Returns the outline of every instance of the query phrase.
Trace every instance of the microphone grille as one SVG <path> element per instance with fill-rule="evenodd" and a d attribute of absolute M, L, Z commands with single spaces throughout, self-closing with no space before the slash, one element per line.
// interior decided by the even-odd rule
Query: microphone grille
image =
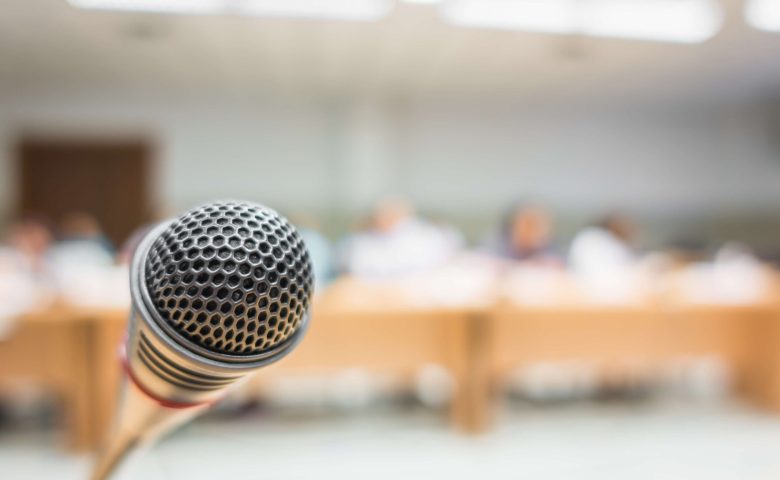
<path fill-rule="evenodd" d="M 192 209 L 173 221 L 151 245 L 145 264 L 146 284 L 151 300 L 163 321 L 182 337 L 201 347 L 218 354 L 254 356 L 275 348 L 291 337 L 302 325 L 310 303 L 313 281 L 310 257 L 302 239 L 295 229 L 284 217 L 264 206 L 244 201 L 218 201 Z"/>

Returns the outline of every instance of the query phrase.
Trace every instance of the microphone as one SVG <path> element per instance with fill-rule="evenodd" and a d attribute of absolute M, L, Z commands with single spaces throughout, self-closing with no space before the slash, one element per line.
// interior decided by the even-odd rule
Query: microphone
<path fill-rule="evenodd" d="M 306 246 L 295 228 L 277 212 L 259 204 L 229 200 L 201 205 L 172 220 L 159 224 L 146 234 L 134 252 L 130 270 L 132 306 L 126 342 L 122 357 L 126 374 L 121 405 L 107 449 L 101 454 L 93 473 L 93 480 L 107 479 L 121 462 L 137 445 L 149 442 L 200 413 L 222 397 L 227 389 L 261 367 L 278 360 L 290 352 L 301 341 L 309 322 L 309 309 L 313 288 L 312 265 Z"/>

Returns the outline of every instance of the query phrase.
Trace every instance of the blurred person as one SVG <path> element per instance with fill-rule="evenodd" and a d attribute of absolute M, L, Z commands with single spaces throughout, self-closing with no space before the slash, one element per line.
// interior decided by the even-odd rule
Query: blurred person
<path fill-rule="evenodd" d="M 683 236 L 673 240 L 662 250 L 652 256 L 659 262 L 659 272 L 672 272 L 688 266 L 705 260 L 707 253 L 707 242 L 700 238 L 689 236 Z"/>
<path fill-rule="evenodd" d="M 513 204 L 504 216 L 499 237 L 491 242 L 490 252 L 502 260 L 498 270 L 501 280 L 498 284 L 499 293 L 519 304 L 535 304 L 557 302 L 562 294 L 563 280 L 562 261 L 552 242 L 552 220 L 547 210 L 539 205 L 525 202 Z"/>
<path fill-rule="evenodd" d="M 96 218 L 89 214 L 81 212 L 72 212 L 64 217 L 60 223 L 59 238 L 57 242 L 51 249 L 49 255 L 52 265 L 55 270 L 63 268 L 84 266 L 110 266 L 113 262 L 114 249 L 111 243 L 104 234 Z"/>
<path fill-rule="evenodd" d="M 361 276 L 388 276 L 415 273 L 431 269 L 442 265 L 459 251 L 463 243 L 461 235 L 452 228 L 431 223 L 419 217 L 409 202 L 397 197 L 388 197 L 380 202 L 376 207 L 365 230 L 351 236 L 341 245 L 341 257 L 345 272 Z"/>
<path fill-rule="evenodd" d="M 610 214 L 591 226 L 586 228 L 577 234 L 571 244 L 569 256 L 570 267 L 576 272 L 587 275 L 599 275 L 604 272 L 626 269 L 633 266 L 637 259 L 636 255 L 632 246 L 635 234 L 635 228 L 632 222 L 626 217 L 616 214 Z"/>
<path fill-rule="evenodd" d="M 116 258 L 117 265 L 129 266 L 132 260 L 133 255 L 136 249 L 146 235 L 154 225 L 152 224 L 147 224 L 135 229 L 131 234 L 121 245 L 117 253 Z"/>
<path fill-rule="evenodd" d="M 167 207 L 158 210 L 154 213 L 152 221 L 148 222 L 136 227 L 126 239 L 120 244 L 116 254 L 116 264 L 123 266 L 129 266 L 132 260 L 132 257 L 136 249 L 146 235 L 153 228 L 158 224 L 176 216 L 178 212 L 174 209 Z"/>
<path fill-rule="evenodd" d="M 61 243 L 68 243 L 72 242 L 89 244 L 102 249 L 107 253 L 113 256 L 114 252 L 114 247 L 112 243 L 103 232 L 99 222 L 93 215 L 85 212 L 71 212 L 64 217 L 60 224 L 59 235 Z"/>
<path fill-rule="evenodd" d="M 719 248 L 710 262 L 702 262 L 694 263 L 678 272 L 675 287 L 684 300 L 696 303 L 737 304 L 747 304 L 760 302 L 771 298 L 772 290 L 771 275 L 766 266 L 748 246 L 735 242 L 728 242 Z"/>
<path fill-rule="evenodd" d="M 45 221 L 34 217 L 27 217 L 16 221 L 9 228 L 4 244 L 0 246 L 0 340 L 6 331 L 10 330 L 19 314 L 41 305 L 48 292 L 46 271 L 47 271 L 46 253 L 51 243 L 51 233 Z"/>
<path fill-rule="evenodd" d="M 321 233 L 318 225 L 316 219 L 306 215 L 296 215 L 293 222 L 307 247 L 313 265 L 315 284 L 315 293 L 328 284 L 332 279 L 334 275 L 334 258 L 333 249 L 329 240 Z"/>
<path fill-rule="evenodd" d="M 50 228 L 45 220 L 32 216 L 27 216 L 16 221 L 9 226 L 5 248 L 1 249 L 5 262 L 12 262 L 16 270 L 38 276 L 46 271 L 46 255 L 52 243 L 52 236 Z"/>
<path fill-rule="evenodd" d="M 81 305 L 126 305 L 128 291 L 125 271 L 115 266 L 113 246 L 103 233 L 99 223 L 92 215 L 80 212 L 69 214 L 63 218 L 60 227 L 60 240 L 51 248 L 48 256 L 51 274 L 61 296 L 70 303 Z"/>
<path fill-rule="evenodd" d="M 632 222 L 624 216 L 613 214 L 605 217 L 597 223 L 583 230 L 577 234 L 570 247 L 569 262 L 577 288 L 577 294 L 582 299 L 590 302 L 607 303 L 632 303 L 644 301 L 650 295 L 653 276 L 643 268 L 633 247 L 634 234 L 635 230 Z"/>
<path fill-rule="evenodd" d="M 560 261 L 552 244 L 552 221 L 548 212 L 540 206 L 531 204 L 515 204 L 504 217 L 499 239 L 493 250 L 501 257 L 512 260 L 548 265 L 558 265 Z"/>

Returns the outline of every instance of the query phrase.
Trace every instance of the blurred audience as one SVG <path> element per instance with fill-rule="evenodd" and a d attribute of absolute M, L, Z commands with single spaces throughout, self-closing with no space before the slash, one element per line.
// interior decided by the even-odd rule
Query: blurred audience
<path fill-rule="evenodd" d="M 499 235 L 489 244 L 491 255 L 465 252 L 463 236 L 448 225 L 422 218 L 408 201 L 397 197 L 388 197 L 378 203 L 363 229 L 344 239 L 336 251 L 312 218 L 298 215 L 296 223 L 311 255 L 317 287 L 320 291 L 340 272 L 364 278 L 392 278 L 402 276 L 416 303 L 453 305 L 462 302 L 490 302 L 497 291 L 521 303 L 550 304 L 577 299 L 613 302 L 640 301 L 650 290 L 649 285 L 668 274 L 675 276 L 670 286 L 693 301 L 748 302 L 762 297 L 767 283 L 764 264 L 746 247 L 732 244 L 722 248 L 712 263 L 697 256 L 675 254 L 680 248 L 640 258 L 633 248 L 636 230 L 631 220 L 623 215 L 610 214 L 579 232 L 570 244 L 567 270 L 562 269 L 562 261 L 553 241 L 553 221 L 544 206 L 530 203 L 516 203 L 505 215 Z M 150 226 L 140 227 L 125 243 L 117 256 L 96 218 L 85 212 L 68 214 L 60 224 L 58 241 L 54 242 L 46 221 L 35 217 L 25 217 L 10 225 L 0 249 L 0 317 L 11 317 L 28 306 L 35 290 L 52 293 L 72 303 L 124 305 L 127 300 L 126 270 L 133 251 Z"/>
<path fill-rule="evenodd" d="M 720 247 L 710 262 L 695 262 L 680 270 L 674 278 L 676 291 L 686 301 L 696 303 L 727 304 L 746 304 L 760 302 L 770 294 L 770 278 L 765 265 L 747 246 L 732 242 Z"/>
<path fill-rule="evenodd" d="M 129 302 L 126 269 L 116 266 L 113 246 L 103 232 L 98 220 L 92 215 L 81 212 L 74 212 L 65 216 L 60 224 L 59 240 L 49 251 L 50 276 L 55 283 L 61 296 L 70 303 L 82 305 L 125 305 Z"/>
<path fill-rule="evenodd" d="M 341 246 L 340 257 L 345 273 L 368 277 L 379 277 L 415 273 L 440 266 L 453 257 L 463 246 L 462 236 L 452 228 L 431 223 L 418 216 L 410 203 L 397 197 L 383 199 L 375 209 L 365 230 L 348 237 Z"/>
<path fill-rule="evenodd" d="M 127 239 L 121 244 L 116 256 L 116 261 L 118 265 L 129 266 L 132 260 L 133 255 L 136 249 L 146 235 L 153 228 L 153 224 L 145 224 L 135 229 Z"/>
<path fill-rule="evenodd" d="M 552 221 L 550 216 L 544 208 L 538 205 L 528 204 L 515 204 L 504 217 L 500 237 L 493 248 L 499 256 L 507 259 L 546 265 L 560 265 L 560 259 L 552 243 Z"/>
<path fill-rule="evenodd" d="M 635 228 L 629 219 L 620 215 L 612 214 L 578 233 L 571 244 L 569 256 L 569 265 L 576 287 L 577 296 L 583 301 L 600 303 L 627 304 L 648 300 L 652 294 L 652 275 L 643 269 L 633 248 L 633 244 Z"/>
<path fill-rule="evenodd" d="M 71 212 L 64 217 L 60 223 L 59 236 L 59 241 L 60 245 L 76 244 L 102 250 L 109 255 L 113 256 L 114 252 L 114 246 L 103 232 L 99 222 L 93 215 L 85 212 Z"/>
<path fill-rule="evenodd" d="M 296 215 L 293 219 L 297 229 L 308 249 L 313 266 L 315 283 L 315 292 L 319 292 L 324 287 L 332 280 L 335 273 L 334 256 L 333 249 L 331 243 L 320 231 L 319 225 L 315 218 L 305 215 Z"/>
<path fill-rule="evenodd" d="M 0 247 L 0 255 L 2 263 L 18 272 L 33 275 L 39 275 L 45 272 L 47 262 L 46 257 L 52 243 L 52 235 L 46 221 L 41 218 L 31 216 L 27 216 L 16 221 L 9 226 L 5 247 Z"/>
<path fill-rule="evenodd" d="M 634 266 L 637 258 L 632 246 L 635 234 L 635 228 L 632 222 L 626 217 L 616 214 L 610 214 L 595 224 L 586 228 L 577 234 L 571 244 L 569 255 L 569 263 L 571 268 L 575 273 L 585 276 L 599 276 L 606 273 L 624 271 Z"/>
<path fill-rule="evenodd" d="M 43 220 L 33 217 L 25 217 L 9 225 L 4 245 L 0 245 L 0 340 L 6 331 L 10 329 L 19 314 L 39 306 L 43 297 L 47 295 L 46 274 L 47 265 L 46 254 L 51 243 L 51 236 L 49 228 Z"/>
<path fill-rule="evenodd" d="M 49 255 L 52 266 L 55 272 L 65 269 L 88 267 L 101 267 L 113 264 L 113 247 L 108 239 L 104 235 L 98 222 L 92 215 L 81 212 L 74 212 L 65 216 L 60 223 L 58 241 L 51 249 Z"/>

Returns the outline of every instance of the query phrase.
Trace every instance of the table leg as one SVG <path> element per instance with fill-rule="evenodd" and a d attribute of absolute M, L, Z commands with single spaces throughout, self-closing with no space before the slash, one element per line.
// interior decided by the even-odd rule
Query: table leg
<path fill-rule="evenodd" d="M 470 313 L 463 317 L 452 330 L 453 337 L 451 355 L 456 382 L 456 390 L 451 412 L 453 424 L 460 430 L 472 434 L 484 432 L 491 423 L 495 404 L 490 376 L 490 317 L 486 315 Z"/>

